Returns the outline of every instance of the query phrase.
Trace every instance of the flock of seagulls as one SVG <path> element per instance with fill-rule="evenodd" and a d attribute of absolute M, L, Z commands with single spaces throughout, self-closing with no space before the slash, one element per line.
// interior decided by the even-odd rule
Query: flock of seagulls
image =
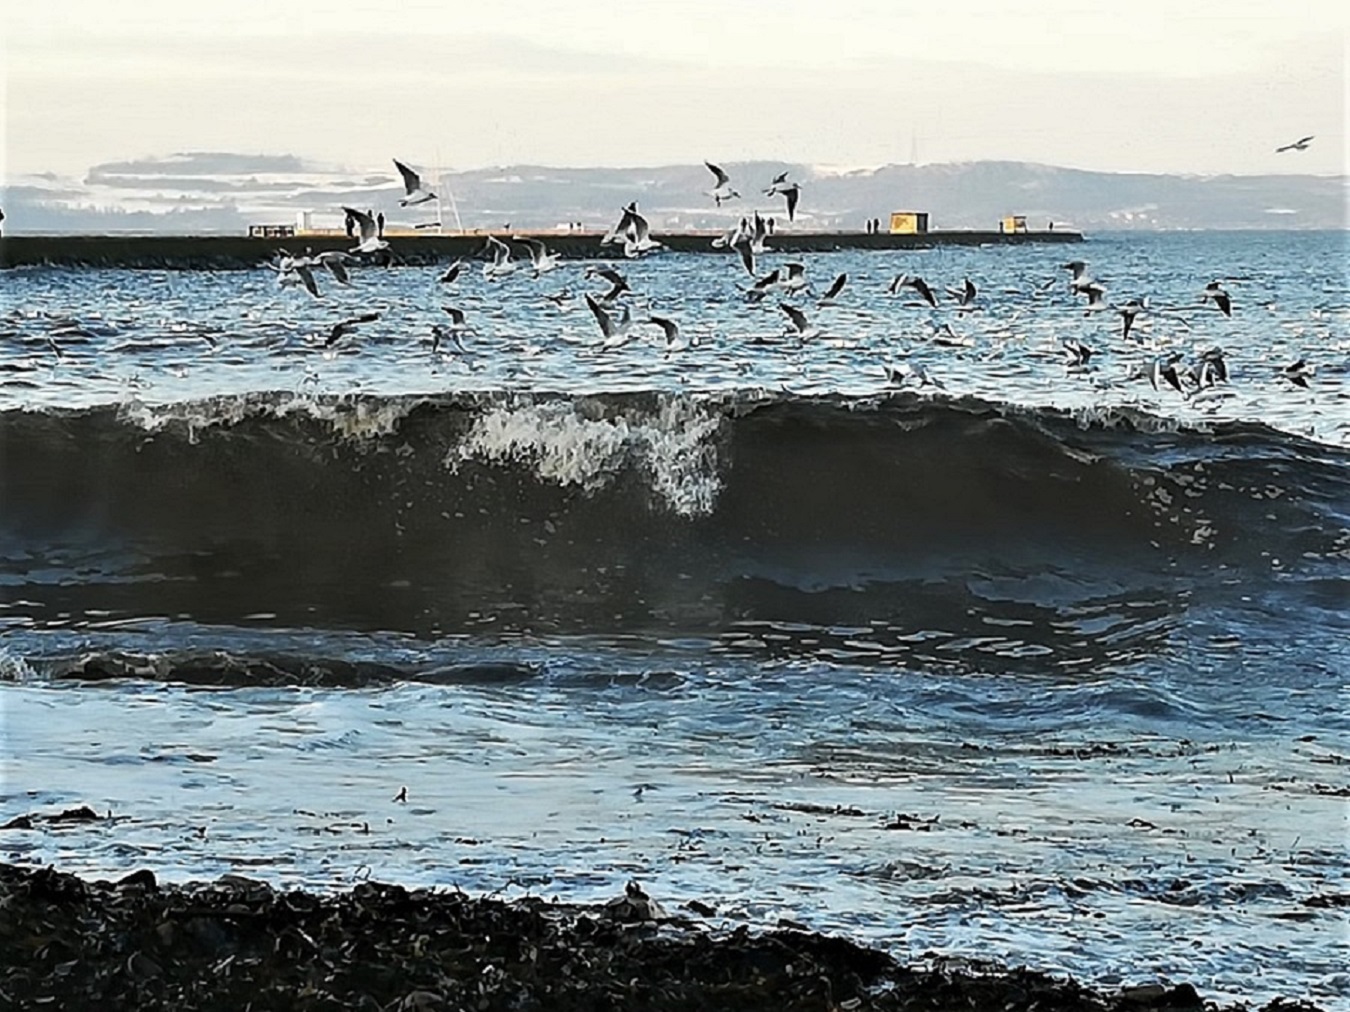
<path fill-rule="evenodd" d="M 804 262 L 792 259 L 759 274 L 759 258 L 771 253 L 772 223 L 756 209 L 710 243 L 713 248 L 735 252 L 749 282 L 740 290 L 746 303 L 757 304 L 771 297 L 785 320 L 781 334 L 752 336 L 752 343 L 810 342 L 829 333 L 811 317 L 806 306 L 790 301 L 801 294 L 815 295 Z M 1121 319 L 1120 339 L 1129 347 L 1143 344 L 1137 324 L 1142 318 L 1159 317 L 1189 331 L 1189 314 L 1209 308 L 1230 319 L 1234 300 L 1221 281 L 1208 282 L 1190 305 L 1156 306 L 1146 297 L 1112 302 L 1106 282 L 1095 277 L 1084 260 L 1072 260 L 1062 265 L 1069 273 L 1068 294 L 1083 299 L 1082 315 L 1114 314 Z M 606 289 L 584 293 L 584 301 L 600 333 L 597 351 L 614 351 L 640 336 L 640 325 L 659 327 L 668 356 L 699 342 L 686 339 L 677 320 L 655 314 L 636 319 L 627 298 L 635 293 L 626 276 L 614 266 L 587 265 L 583 279 L 605 281 Z M 351 285 L 350 269 L 372 254 L 388 255 L 389 245 L 379 234 L 378 222 L 368 212 L 342 208 L 359 230 L 359 242 L 349 250 L 293 255 L 282 249 L 271 265 L 281 285 L 303 286 L 312 296 L 320 296 L 317 275 L 326 271 L 339 285 Z M 1165 350 L 1143 367 L 1135 367 L 1127 378 L 1146 378 L 1155 390 L 1173 390 L 1187 397 L 1228 384 L 1230 376 L 1223 350 L 1213 346 L 1188 363 L 1180 352 Z M 497 282 L 524 270 L 536 280 L 560 267 L 560 256 L 535 236 L 513 235 L 510 240 L 524 249 L 527 259 L 517 259 L 509 243 L 489 234 L 479 255 L 484 279 Z M 936 288 L 921 276 L 900 272 L 883 290 L 890 297 L 912 296 L 914 305 L 938 310 L 941 291 L 958 318 L 985 308 L 976 285 L 968 276 L 956 285 Z M 616 247 L 625 259 L 637 259 L 663 250 L 663 244 L 652 236 L 649 222 L 634 200 L 622 208 L 618 220 L 601 238 L 602 247 Z M 459 353 L 468 352 L 463 338 L 476 332 L 460 308 L 443 306 L 449 322 L 432 325 L 431 351 L 438 354 L 452 346 Z M 892 384 L 942 387 L 942 382 L 916 363 L 885 364 L 885 374 Z M 1096 350 L 1080 337 L 1061 339 L 1064 362 L 1070 372 L 1090 372 Z M 412 206 L 436 199 L 414 170 L 395 159 L 405 190 L 399 206 Z M 718 207 L 741 196 L 722 167 L 705 161 L 716 183 L 707 193 Z M 380 315 L 369 311 L 334 324 L 322 345 L 328 349 Z M 801 188 L 784 173 L 778 175 L 761 192 L 785 197 L 791 220 Z M 965 349 L 973 343 L 946 322 L 932 325 L 932 343 Z M 818 311 L 839 305 L 850 277 L 840 272 L 814 303 Z M 1302 359 L 1277 370 L 1292 385 L 1307 389 L 1313 369 Z M 469 265 L 463 257 L 450 264 L 437 280 L 443 285 L 455 285 Z M 574 297 L 567 287 L 545 297 L 562 312 L 570 308 Z M 1305 149 L 1311 136 L 1277 150 Z M 1053 278 L 1037 289 L 1044 293 L 1056 283 Z"/>

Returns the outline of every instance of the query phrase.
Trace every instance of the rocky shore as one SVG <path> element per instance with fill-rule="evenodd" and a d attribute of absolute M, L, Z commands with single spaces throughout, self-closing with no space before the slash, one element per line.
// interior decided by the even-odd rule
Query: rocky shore
<path fill-rule="evenodd" d="M 163 885 L 146 869 L 114 882 L 92 882 L 52 869 L 0 865 L 0 1008 L 232 1010 L 643 1010 L 707 1009 L 785 1012 L 841 1010 L 1063 1010 L 1216 1009 L 1191 986 L 1147 982 L 1110 993 L 1028 970 L 957 967 L 936 960 L 906 968 L 886 953 L 792 927 L 760 933 L 716 928 L 703 919 L 714 912 L 700 903 L 668 911 L 636 882 L 604 907 L 581 908 L 534 900 L 507 901 L 367 882 L 335 895 L 278 891 L 265 883 L 230 875 L 208 884 Z M 1314 1004 L 1277 999 L 1265 1012 L 1314 1012 Z"/>

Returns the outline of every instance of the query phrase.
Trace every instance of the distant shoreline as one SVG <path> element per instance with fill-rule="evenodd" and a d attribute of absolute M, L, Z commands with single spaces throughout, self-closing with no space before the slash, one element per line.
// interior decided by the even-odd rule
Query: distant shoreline
<path fill-rule="evenodd" d="M 149 235 L 23 235 L 0 238 L 0 268 L 50 265 L 147 269 L 250 269 L 273 259 L 279 246 L 295 252 L 347 249 L 355 242 L 343 236 L 301 234 L 281 237 Z M 947 230 L 913 234 L 822 231 L 782 231 L 768 238 L 769 252 L 795 254 L 851 249 L 864 250 L 926 249 L 941 246 L 1056 244 L 1083 242 L 1082 232 L 1055 229 L 1008 233 L 995 231 Z M 389 240 L 399 263 L 425 265 L 479 255 L 490 233 L 508 241 L 514 233 L 538 238 L 566 259 L 623 259 L 620 246 L 601 246 L 602 232 L 513 231 L 481 231 L 449 235 L 390 235 Z M 710 246 L 715 232 L 653 234 L 672 252 L 702 252 L 734 256 L 731 251 Z"/>

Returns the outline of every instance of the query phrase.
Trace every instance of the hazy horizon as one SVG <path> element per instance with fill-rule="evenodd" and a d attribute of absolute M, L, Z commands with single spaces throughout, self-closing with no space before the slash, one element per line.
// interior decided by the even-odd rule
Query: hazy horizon
<path fill-rule="evenodd" d="M 46 174 L 72 178 L 108 162 L 162 158 L 177 152 L 289 153 L 339 172 L 389 172 L 391 156 L 427 168 L 460 171 L 516 165 L 631 168 L 767 160 L 841 168 L 1015 160 L 1096 172 L 1199 175 L 1345 175 L 1346 43 L 1350 17 L 1339 3 L 1313 2 L 1280 7 L 1249 0 L 1178 5 L 1149 0 L 1122 9 L 1087 7 L 1073 0 L 967 1 L 937 11 L 914 2 L 780 0 L 771 8 L 694 1 L 630 4 L 618 10 L 592 3 L 519 0 L 509 8 L 445 8 L 421 2 L 282 7 L 255 0 L 184 5 L 144 0 L 128 11 L 83 0 L 55 0 L 45 5 L 8 9 L 0 49 L 8 69 L 0 85 L 7 120 L 0 157 L 6 181 Z M 1306 134 L 1316 138 L 1306 151 L 1274 151 Z"/>

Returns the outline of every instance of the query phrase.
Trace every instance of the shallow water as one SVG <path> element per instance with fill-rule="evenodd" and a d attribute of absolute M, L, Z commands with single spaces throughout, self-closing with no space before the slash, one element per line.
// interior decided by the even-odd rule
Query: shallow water
<path fill-rule="evenodd" d="M 1207 996 L 1347 998 L 1344 898 L 1350 512 L 1345 236 L 1289 233 L 1105 237 L 1074 248 L 1119 299 L 1138 293 L 1189 311 L 1145 322 L 1142 345 L 1120 339 L 1115 313 L 1086 317 L 1064 289 L 1063 248 L 824 254 L 804 259 L 817 290 L 847 271 L 839 307 L 811 311 L 823 338 L 780 342 L 783 313 L 745 303 L 733 257 L 668 255 L 621 266 L 638 292 L 633 316 L 671 315 L 699 344 L 667 356 L 651 326 L 629 347 L 606 353 L 584 303 L 560 315 L 540 292 L 600 290 L 574 263 L 545 278 L 488 283 L 473 269 L 449 290 L 427 269 L 363 270 L 349 292 L 322 278 L 323 299 L 277 288 L 274 274 L 32 270 L 6 273 L 0 381 L 3 818 L 89 804 L 111 820 L 0 833 L 4 856 L 106 877 L 147 865 L 174 880 L 236 872 L 322 888 L 375 879 L 604 900 L 634 876 L 669 906 L 701 898 L 730 923 L 791 920 L 889 945 L 901 958 L 934 951 L 1072 972 L 1090 981 L 1190 980 Z M 1228 354 L 1230 383 L 1188 398 L 1128 375 L 1172 347 L 1191 357 L 1216 344 Z M 981 311 L 925 310 L 883 291 L 899 271 L 981 286 Z M 478 329 L 459 352 L 433 354 L 427 341 L 444 302 L 462 306 Z M 334 321 L 373 305 L 383 316 L 327 352 L 319 346 Z M 1189 306 L 1213 277 L 1230 278 L 1234 318 Z M 945 388 L 889 385 L 882 364 L 921 363 Z M 1096 347 L 1091 371 L 1066 370 L 1059 342 L 1072 336 Z M 1316 368 L 1308 391 L 1292 386 L 1277 368 L 1302 356 Z M 947 321 L 969 347 L 930 340 Z"/>

